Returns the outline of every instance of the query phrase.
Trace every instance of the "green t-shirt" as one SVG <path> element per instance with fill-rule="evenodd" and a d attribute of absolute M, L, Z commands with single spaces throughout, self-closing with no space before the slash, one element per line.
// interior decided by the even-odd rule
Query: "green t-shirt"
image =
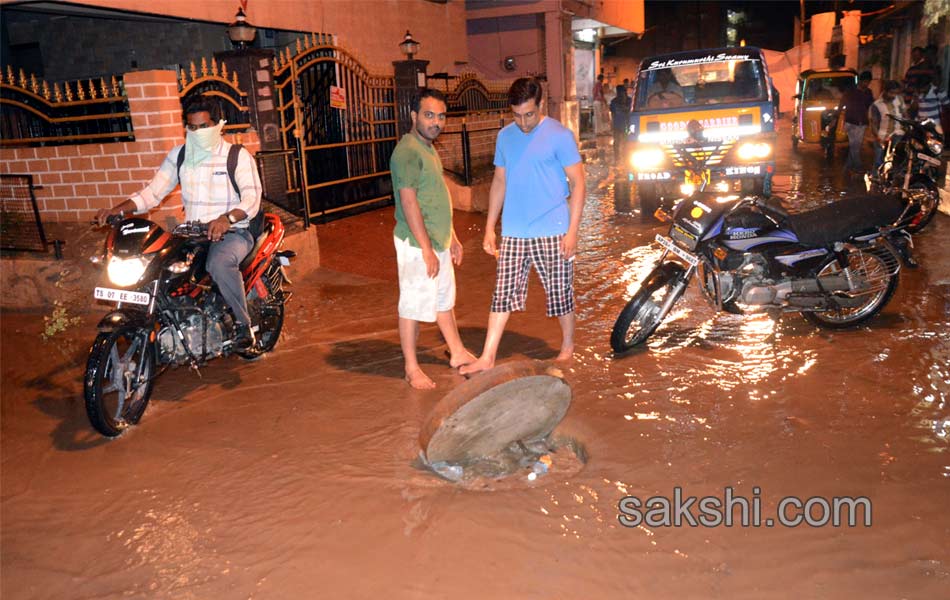
<path fill-rule="evenodd" d="M 441 162 L 435 148 L 422 142 L 412 132 L 404 135 L 395 148 L 390 160 L 390 168 L 394 191 L 396 224 L 393 235 L 401 239 L 408 239 L 412 246 L 421 247 L 408 226 L 400 199 L 399 189 L 411 188 L 415 190 L 426 230 L 434 249 L 438 251 L 446 250 L 450 246 L 452 229 L 452 208 L 450 194 L 443 178 Z"/>

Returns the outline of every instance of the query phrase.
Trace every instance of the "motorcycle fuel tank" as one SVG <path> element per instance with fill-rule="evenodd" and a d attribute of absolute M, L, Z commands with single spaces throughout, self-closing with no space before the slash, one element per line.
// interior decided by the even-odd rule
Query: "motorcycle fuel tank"
<path fill-rule="evenodd" d="M 146 219 L 138 218 L 132 218 L 124 221 L 116 231 L 115 236 L 111 237 L 112 245 L 111 250 L 115 255 L 124 256 L 129 256 L 154 252 L 162 248 L 165 244 L 169 236 L 160 226 Z"/>

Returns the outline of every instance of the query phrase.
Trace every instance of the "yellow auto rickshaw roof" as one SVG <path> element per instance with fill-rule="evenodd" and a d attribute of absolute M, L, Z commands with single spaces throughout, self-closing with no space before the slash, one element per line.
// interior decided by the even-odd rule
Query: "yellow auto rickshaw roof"
<path fill-rule="evenodd" d="M 859 74 L 851 69 L 810 69 L 801 72 L 798 77 L 801 81 L 802 80 L 817 76 L 826 77 L 855 77 Z"/>

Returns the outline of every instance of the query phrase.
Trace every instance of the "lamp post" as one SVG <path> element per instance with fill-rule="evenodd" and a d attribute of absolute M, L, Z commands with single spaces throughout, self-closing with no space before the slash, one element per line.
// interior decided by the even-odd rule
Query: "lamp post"
<path fill-rule="evenodd" d="M 256 28 L 247 21 L 243 8 L 239 8 L 235 16 L 235 21 L 228 26 L 227 30 L 228 36 L 234 46 L 239 49 L 244 49 L 255 40 L 256 32 Z"/>
<path fill-rule="evenodd" d="M 397 121 L 397 136 L 409 131 L 411 127 L 410 109 L 412 99 L 417 89 L 427 85 L 427 67 L 429 61 L 415 59 L 421 44 L 413 38 L 408 29 L 403 39 L 398 45 L 401 52 L 407 59 L 393 62 L 396 97 Z"/>
<path fill-rule="evenodd" d="M 407 30 L 403 40 L 399 45 L 401 51 L 407 58 L 407 60 L 412 60 L 414 55 L 418 53 L 420 43 L 414 40 L 409 30 Z"/>
<path fill-rule="evenodd" d="M 226 32 L 235 49 L 214 53 L 219 63 L 227 66 L 229 72 L 236 74 L 239 89 L 245 92 L 250 123 L 249 136 L 256 132 L 260 150 L 256 155 L 265 197 L 286 206 L 298 206 L 302 199 L 289 199 L 286 190 L 290 186 L 284 167 L 284 155 L 275 155 L 285 147 L 281 134 L 278 107 L 275 102 L 277 95 L 272 78 L 275 51 L 251 46 L 256 36 L 256 28 L 248 22 L 243 9 L 239 8 L 232 23 L 227 26 Z M 230 103 L 222 102 L 225 108 Z"/>

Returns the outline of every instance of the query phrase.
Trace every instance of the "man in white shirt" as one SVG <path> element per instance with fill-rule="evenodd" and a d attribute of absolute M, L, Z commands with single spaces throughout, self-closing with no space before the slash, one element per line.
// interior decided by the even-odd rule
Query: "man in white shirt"
<path fill-rule="evenodd" d="M 234 315 L 236 327 L 235 348 L 246 349 L 253 346 L 254 342 L 239 265 L 253 247 L 254 239 L 249 230 L 251 220 L 259 212 L 262 190 L 255 161 L 246 149 L 241 148 L 234 175 L 237 191 L 232 183 L 227 164 L 231 144 L 223 140 L 222 132 L 225 122 L 219 118 L 218 106 L 200 98 L 184 108 L 186 143 L 171 149 L 151 182 L 143 189 L 111 209 L 101 209 L 96 216 L 101 226 L 109 216 L 122 213 L 145 212 L 155 207 L 180 183 L 186 221 L 208 222 L 208 237 L 212 242 L 207 256 L 206 267 Z"/>
<path fill-rule="evenodd" d="M 895 81 L 885 81 L 880 98 L 872 104 L 869 110 L 869 127 L 874 143 L 874 168 L 879 167 L 883 160 L 884 148 L 892 135 L 902 135 L 903 131 L 898 123 L 889 117 L 893 115 L 902 118 L 906 118 L 906 110 L 900 94 L 900 84 Z"/>

